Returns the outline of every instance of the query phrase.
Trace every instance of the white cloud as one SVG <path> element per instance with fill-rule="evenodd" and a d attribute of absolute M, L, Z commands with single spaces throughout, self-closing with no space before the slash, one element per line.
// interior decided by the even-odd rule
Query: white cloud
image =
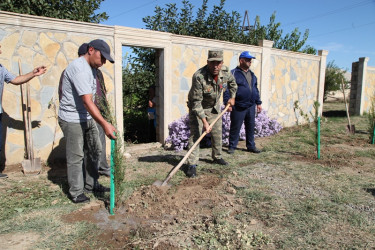
<path fill-rule="evenodd" d="M 344 45 L 339 43 L 333 42 L 329 42 L 329 43 L 317 46 L 318 47 L 323 49 L 326 50 L 333 52 L 334 51 L 338 51 L 345 52 L 345 50 L 347 50 Z"/>

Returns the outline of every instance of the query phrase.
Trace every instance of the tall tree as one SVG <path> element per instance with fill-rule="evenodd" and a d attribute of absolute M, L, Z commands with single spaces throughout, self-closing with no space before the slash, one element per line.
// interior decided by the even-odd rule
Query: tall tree
<path fill-rule="evenodd" d="M 326 99 L 328 94 L 332 91 L 336 91 L 341 89 L 341 84 L 344 83 L 345 87 L 346 88 L 347 88 L 349 83 L 346 81 L 345 76 L 346 70 L 344 70 L 338 67 L 334 62 L 335 61 L 331 61 L 327 64 L 325 73 L 324 94 L 324 100 Z"/>
<path fill-rule="evenodd" d="M 203 0 L 202 4 L 194 17 L 193 6 L 188 0 L 183 0 L 181 9 L 177 8 L 176 4 L 166 4 L 165 8 L 156 6 L 154 16 L 147 16 L 143 19 L 147 29 L 168 32 L 172 33 L 227 41 L 253 45 L 257 45 L 259 40 L 265 39 L 274 41 L 273 47 L 287 50 L 304 52 L 305 53 L 316 54 L 316 50 L 311 46 L 308 45 L 303 48 L 310 33 L 308 29 L 302 34 L 297 27 L 290 33 L 283 35 L 280 22 L 276 22 L 276 11 L 271 16 L 268 25 L 261 25 L 259 16 L 256 16 L 254 28 L 246 34 L 243 33 L 241 23 L 242 16 L 237 11 L 227 12 L 225 9 L 225 0 L 221 0 L 219 5 L 214 5 L 211 12 L 208 14 L 208 0 Z"/>
<path fill-rule="evenodd" d="M 103 0 L 26 0 L 2 0 L 0 3 L 0 10 L 18 13 L 49 17 L 79 21 L 89 22 L 94 23 L 98 23 L 104 20 L 108 19 L 106 12 L 95 14 L 95 10 L 99 9 L 100 5 Z"/>

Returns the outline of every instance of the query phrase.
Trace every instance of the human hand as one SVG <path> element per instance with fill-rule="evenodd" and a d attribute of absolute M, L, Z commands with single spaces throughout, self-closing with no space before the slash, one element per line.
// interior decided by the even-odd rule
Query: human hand
<path fill-rule="evenodd" d="M 230 98 L 227 103 L 228 105 L 229 103 L 231 107 L 235 105 L 235 98 Z"/>
<path fill-rule="evenodd" d="M 257 113 L 260 113 L 262 110 L 262 106 L 261 105 L 257 105 Z"/>
<path fill-rule="evenodd" d="M 154 103 L 150 100 L 149 99 L 148 104 L 150 108 L 154 107 Z"/>
<path fill-rule="evenodd" d="M 116 128 L 111 124 L 107 122 L 106 121 L 106 125 L 103 128 L 104 131 L 106 135 L 109 139 L 116 139 L 115 133 L 117 132 Z"/>
<path fill-rule="evenodd" d="M 205 132 L 210 133 L 212 129 L 212 127 L 210 127 L 210 126 L 206 120 L 203 121 L 204 131 L 207 131 Z"/>
<path fill-rule="evenodd" d="M 43 74 L 45 73 L 47 69 L 46 66 L 42 66 L 38 67 L 33 70 L 33 74 L 34 76 L 38 76 Z"/>

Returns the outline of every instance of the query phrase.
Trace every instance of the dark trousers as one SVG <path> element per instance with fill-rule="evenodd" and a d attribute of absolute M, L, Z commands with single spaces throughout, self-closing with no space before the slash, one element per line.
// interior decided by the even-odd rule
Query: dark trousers
<path fill-rule="evenodd" d="M 252 105 L 251 107 L 247 108 L 239 108 L 233 107 L 233 109 L 230 116 L 231 120 L 229 140 L 229 149 L 234 149 L 237 147 L 239 139 L 239 135 L 242 124 L 244 123 L 245 127 L 246 137 L 246 145 L 247 149 L 254 149 L 256 148 L 254 140 L 255 118 L 255 109 L 256 105 Z"/>

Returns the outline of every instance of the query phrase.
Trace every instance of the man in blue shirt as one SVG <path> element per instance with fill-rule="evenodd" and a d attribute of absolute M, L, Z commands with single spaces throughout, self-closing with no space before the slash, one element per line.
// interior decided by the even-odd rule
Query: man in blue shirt
<path fill-rule="evenodd" d="M 235 78 L 238 87 L 235 99 L 235 106 L 228 108 L 231 113 L 231 122 L 229 140 L 229 146 L 228 153 L 233 154 L 237 146 L 239 139 L 239 134 L 242 124 L 245 123 L 246 141 L 247 152 L 260 153 L 261 151 L 256 148 L 254 140 L 255 118 L 255 107 L 258 114 L 262 110 L 260 97 L 258 88 L 257 87 L 257 78 L 253 72 L 250 69 L 252 59 L 256 59 L 247 51 L 243 51 L 239 57 L 239 66 L 232 70 L 231 72 Z M 229 93 L 225 92 L 224 95 L 224 103 L 226 103 L 229 98 Z"/>
<path fill-rule="evenodd" d="M 2 113 L 3 115 L 2 99 L 4 87 L 4 82 L 9 83 L 11 83 L 15 85 L 19 85 L 27 82 L 35 77 L 43 74 L 47 71 L 45 66 L 41 66 L 36 68 L 32 71 L 27 74 L 18 76 L 15 76 L 11 73 L 4 67 L 0 64 L 0 153 L 2 150 L 3 141 L 2 134 Z M 5 174 L 0 173 L 0 178 L 7 178 L 7 175 Z M 0 55 L 1 53 L 1 44 L 0 46 Z"/>

